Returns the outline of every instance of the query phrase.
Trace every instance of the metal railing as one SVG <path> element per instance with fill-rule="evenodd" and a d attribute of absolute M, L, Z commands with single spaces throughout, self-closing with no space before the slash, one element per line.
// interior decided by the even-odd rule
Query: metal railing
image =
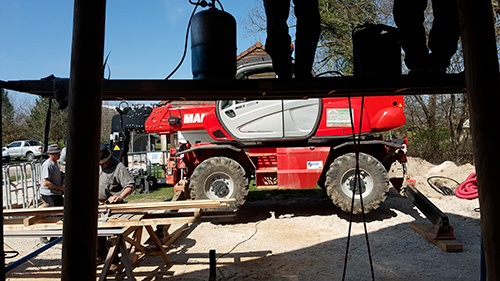
<path fill-rule="evenodd" d="M 40 197 L 41 173 L 41 169 L 42 161 L 35 161 L 28 163 L 24 163 L 6 164 L 2 166 L 2 171 L 3 205 L 5 208 L 10 209 L 17 207 L 27 208 L 31 206 L 38 207 L 41 202 Z"/>

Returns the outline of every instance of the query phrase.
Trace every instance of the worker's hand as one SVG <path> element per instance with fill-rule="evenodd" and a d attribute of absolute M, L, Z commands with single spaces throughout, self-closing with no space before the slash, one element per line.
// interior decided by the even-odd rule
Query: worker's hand
<path fill-rule="evenodd" d="M 123 200 L 124 199 L 120 196 L 112 196 L 110 197 L 109 197 L 107 201 L 111 204 L 119 202 L 122 202 Z"/>

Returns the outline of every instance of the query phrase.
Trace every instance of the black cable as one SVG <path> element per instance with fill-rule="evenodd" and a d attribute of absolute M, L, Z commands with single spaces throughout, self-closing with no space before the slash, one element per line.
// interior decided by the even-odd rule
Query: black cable
<path fill-rule="evenodd" d="M 254 227 L 255 227 L 254 233 L 247 238 L 237 243 L 232 249 L 218 257 L 216 260 L 218 260 L 223 257 L 229 254 L 233 251 L 240 245 L 248 241 L 254 237 L 257 233 L 258 229 L 257 230 L 257 226 L 262 222 L 260 221 L 256 223 Z"/>
<path fill-rule="evenodd" d="M 454 189 L 449 188 L 449 187 L 437 185 L 432 183 L 431 182 L 432 179 L 443 179 L 452 181 L 456 183 L 457 187 L 461 184 L 460 183 L 453 179 L 448 177 L 442 176 L 432 176 L 428 178 L 427 179 L 427 183 L 437 192 L 445 196 L 454 196 Z"/>
<path fill-rule="evenodd" d="M 224 11 L 224 9 L 220 1 L 218 0 L 215 1 L 219 4 L 221 10 Z"/>
<path fill-rule="evenodd" d="M 170 79 L 172 75 L 173 76 L 183 63 L 187 53 L 187 48 L 189 36 L 190 27 L 191 27 L 192 20 L 199 5 L 201 4 L 202 0 L 199 0 L 195 3 L 190 0 L 188 1 L 195 6 L 189 19 L 186 32 L 185 39 L 183 54 L 180 61 L 176 67 L 174 69 L 165 79 L 166 80 Z"/>
<path fill-rule="evenodd" d="M 364 100 L 365 102 L 364 87 L 363 89 L 363 93 L 361 97 L 361 104 L 359 125 L 359 129 L 358 138 L 356 136 L 354 125 L 354 118 L 352 113 L 352 109 L 351 96 L 348 88 L 346 84 L 347 96 L 348 100 L 353 142 L 354 146 L 356 162 L 354 184 L 352 194 L 350 217 L 346 250 L 344 261 L 344 265 L 343 274 L 342 280 L 345 280 L 348 258 L 352 225 L 354 204 L 355 200 L 356 188 L 361 181 L 359 163 L 359 149 L 361 141 L 362 125 L 363 116 Z M 359 184 L 360 191 L 360 201 L 362 217 L 365 235 L 365 239 L 367 244 L 367 249 L 370 266 L 372 280 L 375 280 L 373 264 L 370 245 L 369 240 L 367 228 L 364 207 L 361 185 Z M 356 56 L 356 49 L 354 45 L 353 51 Z M 362 67 L 361 63 L 360 65 L 361 69 Z"/>
<path fill-rule="evenodd" d="M 218 257 L 216 260 L 217 261 L 221 258 L 229 254 L 233 251 L 240 245 L 248 241 L 254 237 L 257 234 L 258 230 L 257 226 L 263 221 L 260 221 L 256 223 L 254 227 L 255 227 L 254 233 L 247 238 L 237 243 L 232 249 Z M 227 280 L 222 272 L 218 266 L 217 268 L 219 272 L 222 276 L 224 280 Z"/>
<path fill-rule="evenodd" d="M 4 255 L 6 259 L 9 259 L 17 257 L 19 254 L 19 252 L 17 251 L 4 251 Z"/>

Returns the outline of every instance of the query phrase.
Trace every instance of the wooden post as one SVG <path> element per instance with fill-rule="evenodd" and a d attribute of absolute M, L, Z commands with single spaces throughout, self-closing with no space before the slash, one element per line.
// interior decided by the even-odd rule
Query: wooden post
<path fill-rule="evenodd" d="M 5 268 L 5 262 L 4 241 L 4 236 L 3 238 L 4 233 L 3 229 L 4 225 L 3 216 L 3 206 L 1 211 L 2 213 L 2 219 L 0 225 L 0 241 L 1 245 L 0 252 L 0 264 L 1 268 Z M 2 134 L 3 136 L 3 129 L 0 121 L 0 143 L 3 143 Z M 5 279 L 5 272 L 3 269 L 0 275 L 0 281 L 6 280 Z M 3 201 L 3 188 L 0 188 L 0 197 Z M 0 115 L 1 117 L 2 109 L 2 103 L 0 98 Z M 0 180 L 3 184 L 3 171 L 0 175 Z M 3 92 L 3 88 L 1 88 L 1 83 L 0 85 L 0 96 Z"/>
<path fill-rule="evenodd" d="M 500 189 L 497 176 L 498 170 L 497 163 L 500 158 L 500 151 L 497 146 L 497 124 L 500 101 L 500 87 L 499 70 L 491 1 L 459 0 L 459 8 L 466 75 L 470 116 L 474 150 L 474 157 L 477 174 L 481 215 L 481 226 L 484 242 L 484 248 L 488 280 L 500 280 L 500 227 L 500 207 L 496 206 L 500 198 Z"/>
<path fill-rule="evenodd" d="M 69 104 L 68 139 L 66 180 L 63 235 L 62 268 L 62 280 L 96 280 L 97 215 L 98 173 L 102 95 L 105 14 L 106 0 L 75 0 L 74 8 L 73 35 L 71 62 Z"/>

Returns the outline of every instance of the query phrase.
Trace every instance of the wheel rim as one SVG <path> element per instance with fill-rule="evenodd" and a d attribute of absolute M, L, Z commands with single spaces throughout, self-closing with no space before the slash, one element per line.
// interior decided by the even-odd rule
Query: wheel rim
<path fill-rule="evenodd" d="M 363 198 L 366 198 L 373 190 L 373 179 L 369 173 L 362 169 L 360 169 L 360 179 L 358 184 L 357 182 L 356 190 L 355 199 L 360 199 L 360 191 L 361 189 Z M 350 198 L 352 198 L 355 179 L 355 169 L 350 169 L 342 176 L 341 185 L 342 192 Z"/>
<path fill-rule="evenodd" d="M 234 192 L 234 183 L 232 179 L 228 174 L 220 172 L 216 172 L 211 174 L 206 180 L 204 186 L 207 197 L 211 199 L 230 198 Z"/>

